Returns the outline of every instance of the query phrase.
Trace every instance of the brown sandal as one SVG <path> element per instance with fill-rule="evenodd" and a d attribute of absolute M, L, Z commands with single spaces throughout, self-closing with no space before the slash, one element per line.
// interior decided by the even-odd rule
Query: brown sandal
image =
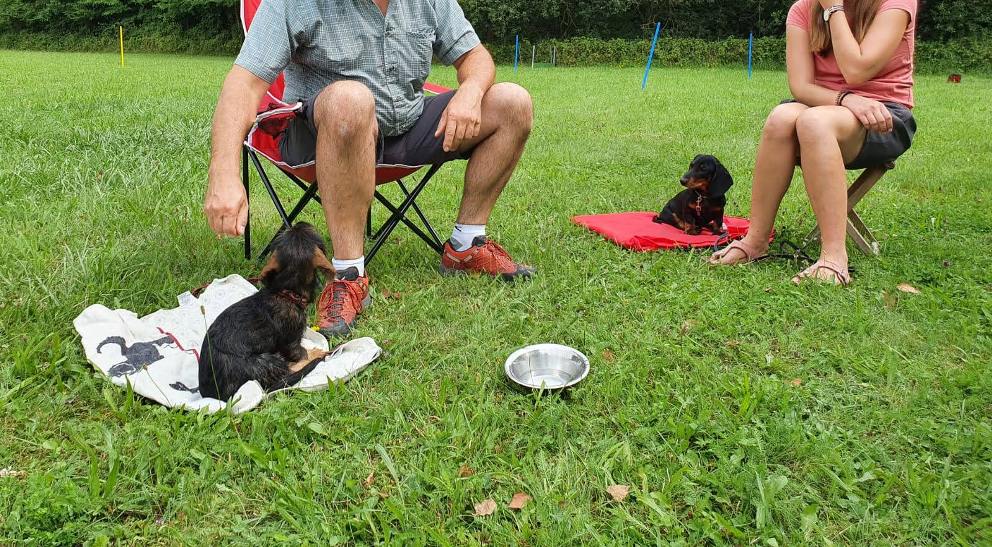
<path fill-rule="evenodd" d="M 806 280 L 813 280 L 830 283 L 829 279 L 820 278 L 818 274 L 821 269 L 825 269 L 829 271 L 833 274 L 834 278 L 833 284 L 845 287 L 851 284 L 851 278 L 849 268 L 842 267 L 838 264 L 820 259 L 809 267 L 798 274 L 792 280 L 794 284 L 800 284 Z"/>
<path fill-rule="evenodd" d="M 725 248 L 715 253 L 708 259 L 708 264 L 713 265 L 730 266 L 751 263 L 768 257 L 767 252 L 761 253 L 752 247 L 744 243 L 743 240 L 735 240 Z M 733 250 L 739 251 L 744 255 L 742 260 L 727 264 L 720 262 L 720 260 L 727 256 Z"/>

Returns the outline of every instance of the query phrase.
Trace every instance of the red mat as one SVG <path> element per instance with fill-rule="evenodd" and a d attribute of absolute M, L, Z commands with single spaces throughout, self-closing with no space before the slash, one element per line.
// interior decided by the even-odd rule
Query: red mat
<path fill-rule="evenodd" d="M 657 212 L 628 212 L 596 215 L 582 215 L 573 217 L 572 221 L 591 230 L 622 247 L 637 251 L 652 251 L 660 249 L 682 249 L 711 247 L 718 243 L 723 244 L 730 240 L 743 238 L 749 227 L 749 219 L 728 216 L 723 219 L 729 233 L 721 237 L 705 231 L 698 235 L 689 235 L 674 226 L 652 222 Z"/>

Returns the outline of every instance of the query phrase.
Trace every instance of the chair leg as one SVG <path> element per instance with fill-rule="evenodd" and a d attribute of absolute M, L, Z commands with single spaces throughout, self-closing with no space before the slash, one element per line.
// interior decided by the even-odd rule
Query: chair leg
<path fill-rule="evenodd" d="M 385 241 L 399 223 L 404 221 L 405 224 L 426 241 L 430 242 L 429 238 L 420 229 L 415 229 L 413 224 L 409 220 L 405 218 L 406 213 L 426 186 L 435 173 L 440 169 L 441 164 L 435 164 L 428 171 L 417 185 L 402 203 L 399 208 L 397 208 L 378 232 L 372 247 L 366 254 L 366 264 L 370 263 Z M 388 203 L 377 191 L 376 196 L 381 202 Z M 440 250 L 431 245 L 436 250 Z"/>
<path fill-rule="evenodd" d="M 247 145 L 243 145 L 242 154 L 242 180 L 248 205 L 248 214 L 246 220 L 244 232 L 244 250 L 245 260 L 250 260 L 252 255 L 251 234 L 251 220 L 250 193 L 249 189 L 250 177 L 248 153 L 248 149 Z"/>
<path fill-rule="evenodd" d="M 858 214 L 853 210 L 848 213 L 847 230 L 847 234 L 864 254 L 871 256 L 880 256 L 880 245 L 866 225 L 863 222 Z"/>
<path fill-rule="evenodd" d="M 848 200 L 847 205 L 848 211 L 847 234 L 862 252 L 870 256 L 880 256 L 880 245 L 871 232 L 864 223 L 854 209 L 857 204 L 861 201 L 891 167 L 887 165 L 865 169 L 848 189 Z M 811 244 L 819 239 L 820 233 L 819 227 L 815 227 L 806 237 L 800 247 L 804 249 Z"/>
<path fill-rule="evenodd" d="M 314 182 L 303 194 L 286 218 L 290 226 L 309 203 L 315 197 L 318 190 L 318 185 Z M 270 251 L 276 237 L 286 229 L 286 225 L 282 225 L 277 231 L 273 237 L 259 255 L 259 260 L 265 257 Z"/>
<path fill-rule="evenodd" d="M 285 228 L 290 228 L 291 224 L 282 203 L 278 197 L 272 184 L 265 172 L 257 156 L 253 151 L 249 151 L 249 156 L 251 160 L 277 211 L 282 221 Z"/>
<path fill-rule="evenodd" d="M 428 241 L 428 244 L 433 243 L 439 247 L 443 248 L 443 244 L 436 232 L 416 202 L 412 202 L 411 206 L 430 235 L 433 241 Z M 410 195 L 402 180 L 398 180 L 397 183 L 407 197 Z"/>

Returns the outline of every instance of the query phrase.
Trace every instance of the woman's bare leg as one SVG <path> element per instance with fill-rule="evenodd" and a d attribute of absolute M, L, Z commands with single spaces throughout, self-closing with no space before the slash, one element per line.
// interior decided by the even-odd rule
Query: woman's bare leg
<path fill-rule="evenodd" d="M 846 269 L 848 264 L 846 247 L 847 189 L 846 164 L 854 159 L 863 147 L 866 131 L 851 111 L 844 107 L 825 106 L 809 109 L 802 113 L 797 120 L 796 127 L 801 154 L 801 161 L 806 189 L 820 229 L 822 245 L 820 258 Z M 815 277 L 826 280 L 834 280 L 834 274 L 825 268 L 813 273 Z"/>
<path fill-rule="evenodd" d="M 746 245 L 762 254 L 768 249 L 768 242 L 780 204 L 792 180 L 800 146 L 797 135 L 796 124 L 801 115 L 810 108 L 800 103 L 787 103 L 778 106 L 771 112 L 764 127 L 755 165 L 753 178 L 749 232 L 743 240 Z M 725 265 L 735 264 L 746 260 L 743 251 L 731 250 L 715 263 Z"/>

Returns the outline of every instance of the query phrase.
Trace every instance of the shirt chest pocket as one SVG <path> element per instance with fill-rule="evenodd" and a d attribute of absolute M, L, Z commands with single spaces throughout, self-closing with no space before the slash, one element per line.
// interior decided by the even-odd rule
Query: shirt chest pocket
<path fill-rule="evenodd" d="M 433 30 L 408 30 L 397 33 L 393 45 L 393 49 L 396 54 L 396 60 L 401 82 L 410 84 L 419 89 L 427 79 L 430 71 L 433 52 L 433 45 L 435 34 Z"/>

